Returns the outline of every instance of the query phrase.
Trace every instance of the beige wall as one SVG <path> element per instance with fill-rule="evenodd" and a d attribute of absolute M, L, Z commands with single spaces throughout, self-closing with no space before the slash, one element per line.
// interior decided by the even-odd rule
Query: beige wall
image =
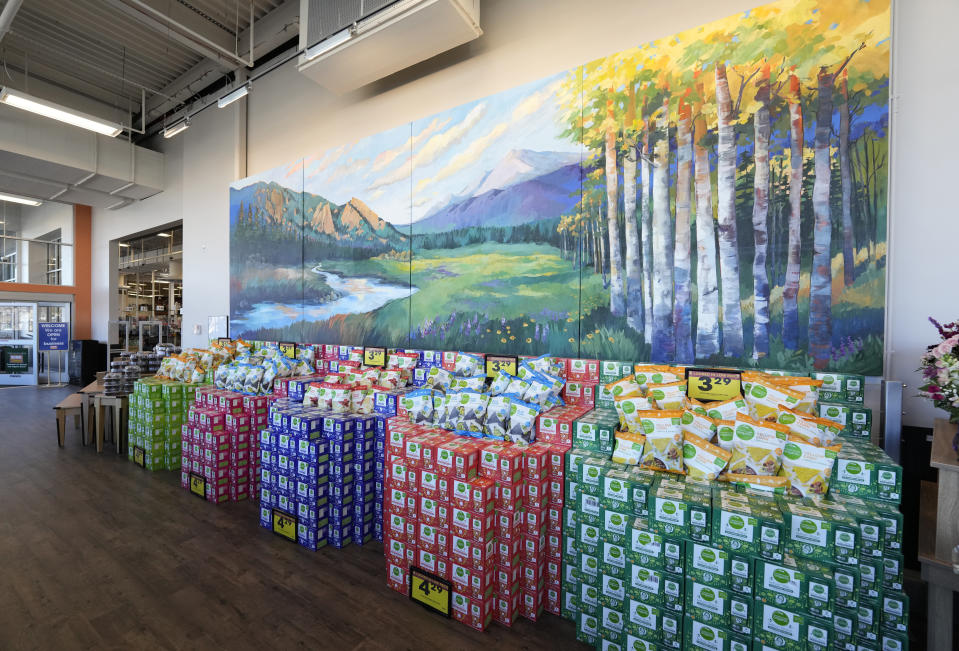
<path fill-rule="evenodd" d="M 228 313 L 228 183 L 245 175 L 257 173 L 511 87 L 549 75 L 605 55 L 762 4 L 754 1 L 711 0 L 659 3 L 641 0 L 482 0 L 483 38 L 346 96 L 337 98 L 297 72 L 292 62 L 255 83 L 251 96 L 225 109 L 207 109 L 167 151 L 169 188 L 162 195 L 114 213 L 95 211 L 94 251 L 106 251 L 104 240 L 182 217 L 184 221 L 184 340 L 187 345 L 204 343 L 205 335 L 191 335 L 195 323 L 205 330 L 207 316 Z M 954 58 L 948 50 L 954 24 L 959 24 L 959 3 L 936 0 L 899 0 L 894 21 L 891 189 L 886 376 L 905 380 L 906 423 L 930 426 L 936 411 L 916 397 L 918 356 L 935 335 L 925 318 L 931 314 L 946 321 L 959 317 L 959 289 L 950 270 L 959 230 L 949 192 L 955 176 L 954 152 L 959 150 L 959 133 L 942 125 L 943 119 L 959 101 L 959 86 L 947 83 L 954 75 Z M 106 305 L 106 266 L 94 255 L 95 334 L 102 336 L 106 319 L 97 308 Z M 248 119 L 246 153 L 237 121 L 245 111 Z"/>

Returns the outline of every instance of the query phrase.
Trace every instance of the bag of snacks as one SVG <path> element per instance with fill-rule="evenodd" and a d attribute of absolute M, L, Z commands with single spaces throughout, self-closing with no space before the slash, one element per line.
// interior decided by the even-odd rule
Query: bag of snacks
<path fill-rule="evenodd" d="M 510 410 L 509 433 L 509 439 L 515 443 L 531 443 L 535 441 L 535 421 L 540 412 L 539 406 L 518 400 L 511 400 Z"/>
<path fill-rule="evenodd" d="M 642 460 L 642 466 L 651 469 L 668 471 L 683 474 L 683 433 L 681 427 L 682 410 L 649 410 L 639 412 L 639 419 L 646 438 Z"/>
<path fill-rule="evenodd" d="M 684 466 L 688 477 L 700 480 L 713 480 L 724 470 L 731 457 L 731 453 L 690 432 L 684 432 L 683 453 Z"/>
<path fill-rule="evenodd" d="M 677 368 L 663 365 L 641 364 L 634 365 L 634 379 L 641 387 L 643 392 L 646 393 L 648 384 L 668 384 L 680 381 L 685 379 L 685 370 Z"/>
<path fill-rule="evenodd" d="M 729 482 L 744 487 L 748 491 L 761 492 L 784 493 L 789 484 L 788 478 L 778 476 L 761 476 L 746 474 L 724 473 L 719 476 L 719 480 Z"/>
<path fill-rule="evenodd" d="M 737 415 L 732 448 L 732 456 L 729 462 L 729 472 L 735 474 L 776 475 L 780 467 L 782 448 L 786 441 L 788 430 L 787 426 L 765 421 L 759 421 L 741 414 Z"/>
<path fill-rule="evenodd" d="M 615 408 L 619 417 L 620 423 L 620 428 L 633 432 L 643 432 L 639 417 L 641 412 L 652 410 L 654 405 L 646 398 L 638 395 L 625 395 L 615 399 Z"/>
<path fill-rule="evenodd" d="M 244 390 L 243 392 L 249 395 L 256 395 L 260 392 L 261 384 L 265 371 L 264 366 L 253 366 L 246 374 L 244 381 Z"/>
<path fill-rule="evenodd" d="M 229 390 L 239 393 L 243 392 L 245 384 L 245 379 L 248 372 L 253 368 L 252 365 L 244 363 L 239 363 L 237 368 L 231 379 L 231 383 L 229 387 Z"/>
<path fill-rule="evenodd" d="M 515 376 L 513 376 L 503 371 L 498 371 L 491 384 L 490 391 L 491 395 L 499 395 L 505 393 L 510 383 Z"/>
<path fill-rule="evenodd" d="M 554 376 L 561 376 L 563 373 L 562 363 L 559 362 L 558 359 L 549 355 L 544 355 L 526 360 L 520 366 L 527 366 L 534 371 Z"/>
<path fill-rule="evenodd" d="M 241 338 L 237 338 L 233 343 L 237 355 L 241 355 L 248 354 L 252 352 L 252 345 Z"/>
<path fill-rule="evenodd" d="M 819 398 L 819 393 L 823 380 L 804 377 L 784 377 L 777 379 L 777 383 L 803 395 L 795 409 L 798 411 L 812 414 L 815 413 Z"/>
<path fill-rule="evenodd" d="M 418 389 L 407 393 L 401 399 L 403 407 L 407 410 L 410 421 L 417 424 L 422 423 L 428 423 L 432 421 L 434 407 L 433 402 L 433 392 L 429 389 Z"/>
<path fill-rule="evenodd" d="M 368 415 L 373 413 L 374 405 L 374 392 L 372 388 L 368 387 L 357 387 L 351 393 L 351 409 L 353 413 Z"/>
<path fill-rule="evenodd" d="M 702 416 L 708 416 L 708 404 L 700 402 L 699 400 L 686 396 L 685 409 L 686 409 Z"/>
<path fill-rule="evenodd" d="M 387 362 L 387 369 L 399 369 L 412 370 L 419 364 L 419 355 L 414 353 L 399 352 L 389 355 Z"/>
<path fill-rule="evenodd" d="M 449 390 L 450 385 L 452 381 L 452 374 L 440 367 L 431 367 L 426 378 L 426 387 L 445 392 Z"/>
<path fill-rule="evenodd" d="M 514 377 L 510 382 L 506 389 L 505 393 L 515 397 L 520 400 L 523 398 L 530 386 L 530 382 L 516 377 Z"/>
<path fill-rule="evenodd" d="M 448 390 L 452 392 L 459 391 L 472 391 L 481 392 L 485 386 L 486 378 L 483 374 L 469 377 L 465 376 L 453 376 Z"/>
<path fill-rule="evenodd" d="M 457 375 L 464 376 L 474 376 L 483 372 L 483 357 L 475 354 L 462 352 L 456 352 L 454 371 Z"/>
<path fill-rule="evenodd" d="M 840 446 L 822 447 L 811 445 L 791 436 L 783 448 L 781 467 L 778 474 L 788 479 L 789 483 L 788 493 L 800 497 L 823 497 L 827 493 L 832 472 L 835 465 Z"/>
<path fill-rule="evenodd" d="M 708 441 L 712 440 L 716 431 L 716 425 L 714 421 L 707 416 L 699 414 L 687 408 L 683 410 L 681 425 L 684 433 L 689 433 L 694 434 Z"/>
<path fill-rule="evenodd" d="M 665 410 L 673 410 L 682 409 L 685 401 L 686 396 L 687 384 L 685 380 L 665 384 L 647 384 L 647 397 L 654 401 L 658 409 Z"/>
<path fill-rule="evenodd" d="M 635 379 L 634 375 L 629 375 L 604 385 L 607 392 L 615 398 L 636 395 L 643 395 L 643 391 L 642 387 Z"/>
<path fill-rule="evenodd" d="M 335 413 L 349 413 L 351 408 L 352 400 L 352 392 L 355 386 L 351 384 L 344 383 L 331 385 L 330 394 L 331 398 L 330 403 L 330 410 Z"/>
<path fill-rule="evenodd" d="M 714 420 L 734 420 L 737 413 L 748 414 L 749 409 L 744 397 L 738 396 L 727 400 L 708 403 L 707 408 L 707 415 Z"/>
<path fill-rule="evenodd" d="M 639 464 L 642 457 L 646 439 L 644 434 L 637 432 L 625 432 L 617 431 L 615 434 L 615 446 L 612 458 L 613 462 L 631 465 L 635 465 Z"/>
<path fill-rule="evenodd" d="M 508 436 L 511 404 L 511 400 L 508 396 L 502 395 L 495 395 L 490 398 L 487 408 L 484 426 L 484 433 L 489 437 L 503 440 Z"/>
<path fill-rule="evenodd" d="M 544 406 L 550 402 L 550 398 L 558 396 L 559 392 L 562 388 L 562 381 L 547 375 L 541 373 L 537 373 L 529 379 L 530 386 L 522 397 L 524 401 L 539 405 Z"/>
<path fill-rule="evenodd" d="M 721 420 L 719 421 L 714 421 L 716 425 L 716 433 L 714 438 L 714 442 L 723 449 L 731 452 L 733 444 L 736 422 L 733 420 Z"/>
<path fill-rule="evenodd" d="M 779 405 L 784 405 L 792 409 L 796 408 L 803 397 L 803 394 L 778 385 L 774 382 L 763 379 L 757 379 L 752 382 L 749 390 L 745 397 L 747 403 L 750 409 L 750 415 L 757 420 L 776 420 Z"/>
<path fill-rule="evenodd" d="M 801 411 L 781 406 L 778 415 L 777 422 L 788 427 L 789 435 L 797 438 L 809 444 L 822 447 L 831 445 L 842 430 L 843 426 L 827 419 L 815 417 Z"/>

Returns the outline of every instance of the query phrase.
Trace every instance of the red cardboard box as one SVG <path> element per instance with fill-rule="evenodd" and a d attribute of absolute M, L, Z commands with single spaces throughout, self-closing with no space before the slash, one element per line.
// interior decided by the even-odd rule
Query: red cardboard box
<path fill-rule="evenodd" d="M 435 463 L 435 470 L 440 476 L 452 477 L 455 465 L 455 451 L 462 445 L 467 443 L 464 439 L 455 437 L 445 442 L 440 444 L 437 448 Z"/>
<path fill-rule="evenodd" d="M 407 467 L 406 478 L 406 483 L 407 491 L 412 495 L 418 495 L 419 487 L 419 469 Z"/>
<path fill-rule="evenodd" d="M 463 480 L 470 480 L 476 477 L 479 465 L 480 449 L 478 445 L 470 442 L 464 444 L 460 444 L 454 451 L 454 463 L 452 477 Z"/>
<path fill-rule="evenodd" d="M 524 535 L 545 535 L 548 519 L 546 509 L 538 509 L 526 508 L 525 513 L 526 517 L 524 529 L 523 528 Z"/>
<path fill-rule="evenodd" d="M 520 599 L 521 595 L 518 591 L 516 594 L 506 595 L 499 595 L 494 599 L 495 607 L 493 620 L 507 627 L 511 627 L 518 619 L 520 615 Z"/>
<path fill-rule="evenodd" d="M 436 575 L 448 581 L 451 581 L 452 562 L 447 555 L 439 554 L 436 557 Z"/>
<path fill-rule="evenodd" d="M 564 480 L 560 478 L 548 478 L 548 497 L 547 502 L 549 506 L 562 507 L 564 503 Z"/>
<path fill-rule="evenodd" d="M 555 531 L 560 532 L 562 531 L 563 523 L 563 510 L 561 506 L 550 505 L 547 509 L 547 530 L 551 532 Z"/>
<path fill-rule="evenodd" d="M 472 508 L 472 500 L 471 483 L 470 481 L 453 478 L 450 482 L 451 486 L 450 501 L 454 507 L 466 510 Z"/>
<path fill-rule="evenodd" d="M 545 567 L 543 563 L 529 562 L 524 562 L 521 566 L 521 577 L 520 582 L 521 590 L 526 591 L 537 591 L 542 587 L 545 575 Z"/>
<path fill-rule="evenodd" d="M 453 607 L 452 612 L 453 618 L 479 631 L 483 631 L 491 624 L 493 615 L 493 598 L 479 599 L 474 599 L 463 593 L 454 592 L 452 596 Z"/>
<path fill-rule="evenodd" d="M 230 392 L 219 396 L 217 408 L 222 414 L 243 414 L 243 396 L 240 394 Z"/>
<path fill-rule="evenodd" d="M 485 543 L 490 540 L 492 540 L 495 533 L 495 518 L 494 513 L 480 513 L 470 512 L 471 520 L 471 530 L 470 534 L 471 540 L 481 543 Z"/>
<path fill-rule="evenodd" d="M 388 464 L 387 469 L 388 473 L 387 480 L 390 486 L 401 488 L 405 491 L 407 486 L 407 478 L 408 474 L 406 461 L 401 459 L 392 461 Z"/>
<path fill-rule="evenodd" d="M 438 517 L 437 502 L 431 498 L 420 496 L 418 499 L 419 503 L 418 508 L 418 520 L 422 523 L 435 527 L 439 527 Z"/>
<path fill-rule="evenodd" d="M 494 513 L 495 515 L 495 534 L 499 540 L 507 540 L 518 539 L 523 533 L 525 529 L 526 516 L 522 510 L 514 511 L 497 509 Z"/>
<path fill-rule="evenodd" d="M 450 538 L 450 558 L 455 562 L 465 566 L 469 566 L 472 553 L 473 542 L 468 538 L 453 533 Z"/>
<path fill-rule="evenodd" d="M 426 438 L 425 434 L 407 437 L 405 444 L 405 457 L 410 468 L 423 468 L 422 451 Z"/>
<path fill-rule="evenodd" d="M 522 538 L 518 536 L 512 539 L 508 540 L 497 538 L 496 543 L 497 556 L 496 559 L 497 565 L 502 568 L 517 568 L 521 561 Z"/>
<path fill-rule="evenodd" d="M 437 501 L 437 527 L 445 531 L 449 531 L 451 527 L 450 527 L 452 507 L 446 502 Z"/>
<path fill-rule="evenodd" d="M 390 512 L 387 519 L 384 513 L 386 521 L 385 534 L 394 538 L 405 540 L 406 542 L 415 544 L 415 538 L 412 542 L 407 535 L 409 520 L 404 513 L 398 513 Z"/>
<path fill-rule="evenodd" d="M 424 522 L 419 522 L 417 528 L 417 537 L 416 544 L 419 549 L 426 550 L 434 553 L 438 553 L 437 528 Z"/>
<path fill-rule="evenodd" d="M 512 484 L 497 482 L 496 486 L 497 490 L 496 509 L 511 511 L 518 511 L 523 509 L 525 502 L 526 487 L 525 483 L 521 483 Z"/>
<path fill-rule="evenodd" d="M 500 452 L 499 457 L 499 471 L 495 479 L 503 483 L 511 483 L 516 484 L 523 481 L 524 466 L 523 464 L 525 457 L 522 449 L 515 446 L 510 446 Z"/>
<path fill-rule="evenodd" d="M 386 489 L 385 500 L 385 507 L 392 512 L 406 514 L 407 502 L 407 493 L 404 487 L 395 487 L 391 486 Z"/>
<path fill-rule="evenodd" d="M 548 480 L 542 479 L 534 482 L 526 481 L 526 494 L 525 503 L 528 510 L 532 509 L 536 510 L 545 508 L 549 500 L 550 490 L 550 485 Z"/>
<path fill-rule="evenodd" d="M 522 558 L 524 563 L 534 563 L 540 565 L 541 569 L 546 555 L 546 535 L 544 533 L 540 535 L 525 535 L 523 539 Z"/>
<path fill-rule="evenodd" d="M 562 561 L 558 559 L 549 559 L 548 557 L 546 565 L 546 580 L 548 584 L 560 582 L 562 581 Z"/>
<path fill-rule="evenodd" d="M 599 383 L 600 365 L 599 360 L 591 359 L 569 359 L 567 362 L 567 374 L 566 378 L 568 382 L 584 382 Z"/>
<path fill-rule="evenodd" d="M 524 451 L 525 477 L 528 481 L 534 481 L 543 479 L 548 475 L 549 469 L 549 460 L 550 448 L 549 444 L 539 442 L 529 446 Z"/>
<path fill-rule="evenodd" d="M 557 559 L 562 558 L 563 552 L 563 535 L 561 532 L 547 531 L 547 545 L 546 549 L 547 557 L 551 559 Z"/>
<path fill-rule="evenodd" d="M 472 569 L 479 571 L 485 571 L 494 567 L 496 559 L 496 552 L 497 546 L 492 538 L 484 542 L 473 542 L 471 548 L 470 565 Z"/>
<path fill-rule="evenodd" d="M 453 506 L 451 510 L 450 532 L 454 535 L 467 539 L 471 539 L 472 521 L 472 516 L 468 510 Z"/>
<path fill-rule="evenodd" d="M 401 538 L 390 535 L 384 536 L 384 549 L 388 561 L 393 561 L 401 564 L 407 562 L 407 551 L 408 545 L 405 539 L 405 535 Z"/>
<path fill-rule="evenodd" d="M 438 557 L 435 553 L 422 549 L 418 549 L 416 557 L 415 564 L 419 568 L 431 573 L 436 574 Z"/>
<path fill-rule="evenodd" d="M 251 420 L 249 415 L 241 411 L 240 413 L 227 413 L 225 420 L 226 430 L 232 432 L 249 432 L 251 424 Z"/>
<path fill-rule="evenodd" d="M 562 599 L 562 591 L 561 584 L 555 583 L 547 583 L 546 588 L 546 601 L 544 610 L 550 614 L 561 615 Z"/>
<path fill-rule="evenodd" d="M 497 480 L 499 476 L 499 459 L 500 455 L 506 448 L 508 444 L 500 443 L 493 443 L 485 446 L 481 454 L 478 472 L 481 477 Z"/>
<path fill-rule="evenodd" d="M 455 368 L 456 352 L 450 351 L 444 351 L 442 354 L 442 368 L 450 372 L 454 372 Z"/>
<path fill-rule="evenodd" d="M 494 509 L 496 498 L 496 489 L 495 482 L 487 478 L 479 477 L 469 481 L 471 499 L 469 508 L 473 511 L 479 513 L 489 513 Z"/>
<path fill-rule="evenodd" d="M 387 583 L 388 587 L 402 594 L 408 594 L 409 575 L 408 568 L 398 563 L 391 561 L 387 561 L 387 570 L 388 578 Z"/>
<path fill-rule="evenodd" d="M 405 516 L 412 521 L 418 521 L 419 509 L 419 500 L 418 496 L 407 492 Z"/>

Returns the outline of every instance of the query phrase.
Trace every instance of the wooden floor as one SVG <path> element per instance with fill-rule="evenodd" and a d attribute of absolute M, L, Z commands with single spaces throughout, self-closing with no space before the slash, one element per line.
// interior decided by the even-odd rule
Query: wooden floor
<path fill-rule="evenodd" d="M 573 624 L 548 614 L 537 624 L 522 620 L 510 630 L 495 624 L 485 634 L 428 612 L 387 588 L 381 545 L 311 552 L 279 539 L 257 525 L 257 511 L 253 502 L 212 506 L 180 489 L 178 473 L 144 471 L 106 448 L 102 455 L 80 445 L 80 434 L 68 423 L 66 448 L 58 449 L 52 406 L 75 389 L 10 388 L 0 390 L 0 649 L 219 649 L 276 648 L 343 649 L 587 649 L 575 641 Z"/>

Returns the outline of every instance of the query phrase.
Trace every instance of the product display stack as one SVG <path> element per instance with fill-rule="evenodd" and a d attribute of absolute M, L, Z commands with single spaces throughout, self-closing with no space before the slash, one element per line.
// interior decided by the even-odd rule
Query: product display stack
<path fill-rule="evenodd" d="M 637 365 L 631 374 L 605 383 L 599 400 L 613 400 L 620 419 L 609 452 L 603 416 L 592 414 L 580 420 L 566 463 L 566 507 L 564 511 L 563 616 L 576 621 L 577 638 L 600 649 L 807 650 L 907 649 L 908 599 L 902 590 L 902 517 L 898 509 L 902 471 L 855 429 L 849 434 L 832 420 L 818 417 L 817 395 L 821 379 L 743 373 L 744 396 L 704 403 L 687 397 L 681 370 Z"/>
<path fill-rule="evenodd" d="M 186 424 L 183 428 L 183 448 L 181 460 L 181 486 L 198 494 L 202 493 L 206 500 L 216 503 L 249 499 L 250 485 L 252 424 L 263 416 L 244 413 L 244 400 L 249 397 L 235 392 L 205 387 L 196 390 L 194 403 L 189 410 Z M 248 403 L 250 410 L 260 409 L 260 403 Z"/>
<path fill-rule="evenodd" d="M 182 425 L 186 422 L 188 409 L 194 398 L 195 386 L 151 377 L 137 380 L 129 399 L 129 418 L 128 423 L 129 441 L 128 458 L 139 461 L 137 447 L 142 451 L 143 466 L 150 470 L 175 470 L 180 467 L 182 447 Z"/>

